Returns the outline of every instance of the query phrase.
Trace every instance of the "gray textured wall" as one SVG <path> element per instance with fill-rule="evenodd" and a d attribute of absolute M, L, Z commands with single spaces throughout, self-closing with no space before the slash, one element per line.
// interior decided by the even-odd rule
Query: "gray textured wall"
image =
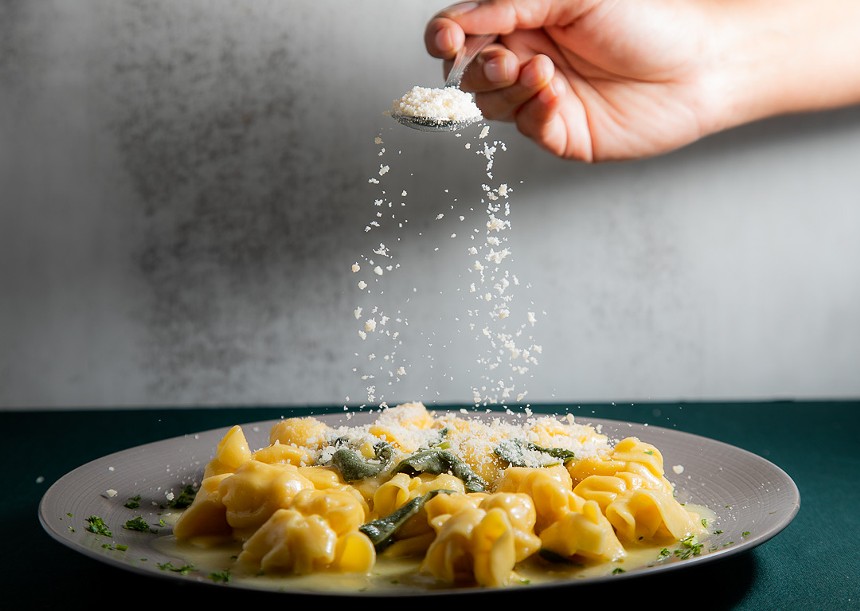
<path fill-rule="evenodd" d="M 507 125 L 492 125 L 489 140 L 504 141 L 488 177 L 477 135 L 419 134 L 396 124 L 382 112 L 410 86 L 440 84 L 442 67 L 423 52 L 422 31 L 427 17 L 448 2 L 338 1 L 4 0 L 0 5 L 0 408 L 27 408 L 362 403 L 371 384 L 377 401 L 471 402 L 474 388 L 501 379 L 533 401 L 857 397 L 860 386 L 860 109 L 767 121 L 710 138 L 671 155 L 646 161 L 588 166 L 551 159 Z M 509 370 L 507 358 L 468 327 L 481 314 L 468 288 L 475 278 L 468 246 L 481 243 L 486 220 L 484 183 L 492 187 L 511 186 L 507 267 L 522 283 L 509 291 L 513 315 L 507 328 L 520 346 L 542 346 L 538 364 L 524 373 Z M 369 277 L 364 260 L 380 242 L 391 248 L 393 272 Z M 373 305 L 392 318 L 364 341 L 357 334 Z M 394 202 L 378 228 L 363 230 L 378 210 L 375 199 Z M 522 322 L 529 310 L 538 314 L 535 326 Z M 368 291 L 356 288 L 359 277 L 372 281 Z M 499 369 L 485 366 L 499 356 Z"/>

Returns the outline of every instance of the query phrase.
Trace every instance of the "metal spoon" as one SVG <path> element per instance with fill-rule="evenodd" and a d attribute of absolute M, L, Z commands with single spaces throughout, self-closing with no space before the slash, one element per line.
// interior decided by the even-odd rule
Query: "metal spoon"
<path fill-rule="evenodd" d="M 493 34 L 469 36 L 458 53 L 444 85 L 445 88 L 452 87 L 459 88 L 463 74 L 473 59 L 491 42 L 497 37 Z M 448 131 L 457 131 L 482 119 L 481 114 L 462 120 L 454 120 L 422 116 L 405 115 L 401 113 L 392 112 L 391 116 L 400 123 L 416 130 L 431 132 Z"/>

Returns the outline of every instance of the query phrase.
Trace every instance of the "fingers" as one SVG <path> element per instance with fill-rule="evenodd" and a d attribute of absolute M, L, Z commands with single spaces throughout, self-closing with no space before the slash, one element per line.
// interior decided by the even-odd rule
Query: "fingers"
<path fill-rule="evenodd" d="M 442 17 L 438 17 L 431 20 L 426 27 L 424 37 L 426 50 L 433 57 L 441 59 L 452 59 L 463 45 L 465 40 L 465 33 L 460 25 L 450 19 Z"/>
<path fill-rule="evenodd" d="M 475 93 L 475 100 L 486 119 L 515 123 L 520 132 L 557 156 L 588 161 L 593 161 L 592 143 L 587 130 L 588 121 L 581 102 L 571 91 L 564 74 L 556 68 L 552 58 L 558 59 L 555 46 L 543 28 L 550 26 L 568 26 L 597 4 L 600 0 L 570 0 L 563 4 L 551 0 L 484 0 L 477 2 L 466 2 L 448 7 L 429 21 L 425 29 L 425 45 L 429 55 L 443 60 L 446 75 L 468 35 L 497 34 L 498 40 L 483 51 L 466 72 L 461 83 L 462 90 Z"/>
<path fill-rule="evenodd" d="M 565 130 L 558 112 L 561 103 L 559 93 L 560 85 L 552 80 L 536 95 L 522 105 L 515 117 L 517 128 L 523 135 L 539 143 L 546 149 L 557 155 L 561 156 L 566 149 Z"/>
<path fill-rule="evenodd" d="M 475 92 L 486 92 L 514 85 L 519 77 L 520 73 L 520 59 L 512 52 L 501 45 L 490 45 L 474 60 L 465 73 L 461 85 L 464 91 Z M 446 61 L 446 71 L 450 67 Z"/>
<path fill-rule="evenodd" d="M 479 93 L 514 87 L 506 93 L 510 99 L 521 103 L 523 96 L 529 97 L 546 84 L 552 76 L 552 63 L 542 60 L 528 68 L 534 50 L 527 49 L 512 50 L 508 48 L 510 41 L 506 35 L 522 30 L 512 36 L 517 36 L 525 31 L 532 31 L 557 20 L 557 16 L 549 15 L 552 11 L 552 0 L 484 0 L 479 2 L 463 2 L 444 9 L 428 22 L 425 32 L 425 46 L 431 56 L 444 60 L 444 74 L 450 70 L 453 59 L 462 47 L 468 35 L 490 33 L 499 35 L 498 42 L 487 47 L 476 59 L 463 78 L 462 86 L 464 90 Z"/>
<path fill-rule="evenodd" d="M 465 75 L 462 88 L 476 92 L 476 103 L 488 120 L 513 121 L 525 104 L 534 102 L 535 112 L 541 112 L 553 106 L 556 98 L 551 90 L 541 98 L 540 94 L 551 84 L 555 73 L 555 67 L 552 61 L 544 55 L 536 55 L 513 71 L 507 66 L 501 69 L 501 81 L 490 80 L 489 75 L 495 76 L 496 68 L 483 63 L 481 71 L 476 70 L 467 83 Z M 498 59 L 506 63 L 510 60 L 517 61 L 512 53 L 505 51 L 505 53 L 490 60 L 492 62 Z"/>
<path fill-rule="evenodd" d="M 589 162 L 594 160 L 593 144 L 588 128 L 588 119 L 581 101 L 571 91 L 564 76 L 556 71 L 554 63 L 547 56 L 538 54 L 524 64 L 515 83 L 508 87 L 476 93 L 475 100 L 486 119 L 515 123 L 518 131 L 555 156 Z"/>
<path fill-rule="evenodd" d="M 557 157 L 591 163 L 595 161 L 596 145 L 589 124 L 589 119 L 583 101 L 570 87 L 568 83 L 562 75 L 556 74 L 550 82 L 534 97 L 522 105 L 515 118 L 515 123 L 519 132 L 535 142 L 544 149 Z"/>
<path fill-rule="evenodd" d="M 532 29 L 553 25 L 563 20 L 582 12 L 594 0 L 571 0 L 563 4 L 555 0 L 481 0 L 463 2 L 449 6 L 436 14 L 428 24 L 427 30 L 435 33 L 440 28 L 448 27 L 453 23 L 457 24 L 462 30 L 469 34 L 507 34 L 519 29 Z"/>
<path fill-rule="evenodd" d="M 527 12 L 530 18 L 522 19 L 518 12 L 516 3 L 509 0 L 486 0 L 478 2 L 464 2 L 450 6 L 436 14 L 428 23 L 425 29 L 425 47 L 431 56 L 441 59 L 452 59 L 464 42 L 466 34 L 504 34 L 512 32 L 518 28 L 532 28 L 544 25 L 541 17 L 534 17 L 534 11 Z M 541 6 L 549 4 L 550 0 L 533 0 L 520 4 Z"/>

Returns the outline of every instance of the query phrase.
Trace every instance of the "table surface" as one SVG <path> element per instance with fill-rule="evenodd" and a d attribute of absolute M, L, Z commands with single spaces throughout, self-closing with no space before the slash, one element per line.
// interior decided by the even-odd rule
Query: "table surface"
<path fill-rule="evenodd" d="M 788 527 L 772 539 L 748 551 L 679 571 L 670 571 L 612 583 L 578 584 L 530 592 L 513 590 L 500 594 L 484 592 L 478 602 L 519 601 L 532 604 L 566 595 L 621 604 L 668 603 L 694 609 L 737 609 L 860 610 L 860 401 L 793 401 L 554 405 L 531 405 L 533 412 L 553 413 L 568 408 L 580 421 L 596 418 L 643 423 L 705 436 L 748 450 L 776 464 L 796 482 L 802 499 L 799 512 Z M 336 410 L 318 407 L 243 407 L 46 411 L 0 411 L 0 429 L 4 435 L 5 493 L 0 502 L 8 542 L 0 578 L 5 602 L 18 601 L 16 608 L 45 609 L 67 607 L 70 598 L 138 609 L 213 602 L 244 605 L 304 602 L 319 604 L 321 597 L 280 594 L 180 582 L 137 574 L 98 562 L 55 541 L 43 529 L 38 520 L 38 504 L 50 485 L 72 470 L 96 458 L 145 443 L 232 425 Z"/>

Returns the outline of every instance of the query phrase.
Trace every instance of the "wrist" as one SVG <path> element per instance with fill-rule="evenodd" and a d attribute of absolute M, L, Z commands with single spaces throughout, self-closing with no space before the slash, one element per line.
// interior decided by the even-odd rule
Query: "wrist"
<path fill-rule="evenodd" d="M 789 0 L 779 3 L 755 0 L 741 0 L 737 2 L 719 2 L 711 4 L 713 15 L 709 45 L 707 77 L 703 84 L 708 98 L 712 100 L 709 125 L 704 128 L 713 132 L 776 115 L 823 110 L 860 103 L 860 36 L 856 34 L 860 18 L 860 3 L 855 0 L 827 0 L 820 2 Z"/>

